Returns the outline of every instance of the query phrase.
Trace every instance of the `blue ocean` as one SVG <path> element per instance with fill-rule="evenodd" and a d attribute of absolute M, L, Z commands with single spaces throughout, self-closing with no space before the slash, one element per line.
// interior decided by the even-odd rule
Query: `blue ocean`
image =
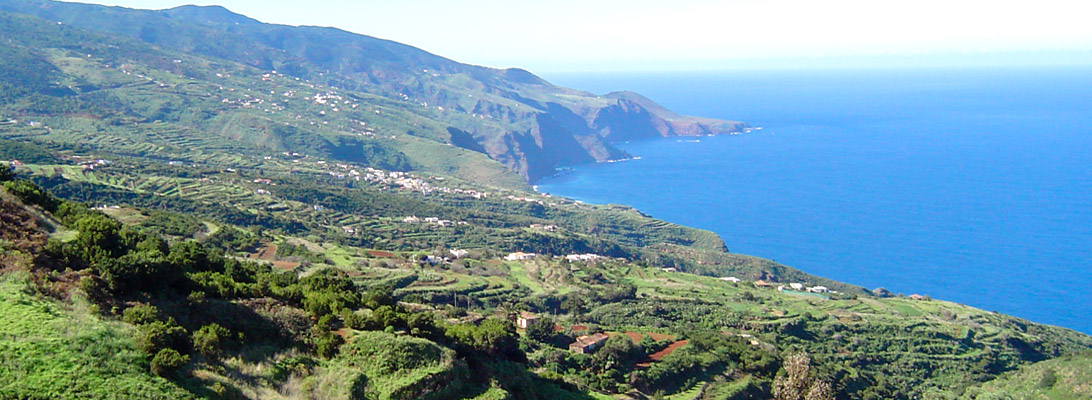
<path fill-rule="evenodd" d="M 800 70 L 633 74 L 579 74 L 547 76 L 552 82 L 597 93 L 633 89 L 679 113 L 743 121 L 763 129 L 736 136 L 655 139 L 619 144 L 638 160 L 581 166 L 538 183 L 538 190 L 593 203 L 625 203 L 664 220 L 715 231 L 733 252 L 761 256 L 815 274 L 871 288 L 883 287 L 897 293 L 917 293 L 1092 333 L 1092 67 L 1024 69 Z"/>

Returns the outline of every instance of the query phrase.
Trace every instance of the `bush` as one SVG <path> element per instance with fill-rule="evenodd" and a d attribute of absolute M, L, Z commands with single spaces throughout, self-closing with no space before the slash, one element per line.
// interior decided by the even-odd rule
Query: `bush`
<path fill-rule="evenodd" d="M 180 326 L 172 319 L 167 321 L 156 321 L 140 326 L 139 332 L 136 339 L 136 344 L 139 349 L 149 355 L 158 354 L 161 350 L 170 348 L 179 351 L 188 352 L 188 338 L 185 329 Z"/>
<path fill-rule="evenodd" d="M 210 359 L 219 357 L 226 341 L 230 339 L 231 333 L 229 330 L 217 324 L 213 323 L 202 327 L 193 333 L 192 338 L 194 349 L 199 353 Z"/>
<path fill-rule="evenodd" d="M 1047 368 L 1044 372 L 1038 384 L 1039 388 L 1044 389 L 1048 389 L 1054 386 L 1057 382 L 1057 374 L 1053 369 Z"/>
<path fill-rule="evenodd" d="M 189 360 L 189 355 L 184 355 L 173 349 L 163 349 L 156 353 L 151 363 L 151 369 L 153 373 L 163 377 L 169 377 L 175 375 L 178 369 L 185 365 Z"/>
<path fill-rule="evenodd" d="M 337 352 L 341 345 L 344 344 L 344 339 L 337 335 L 329 331 L 325 331 L 316 334 L 313 340 L 315 348 L 316 355 L 323 358 L 330 358 L 337 354 Z"/>
<path fill-rule="evenodd" d="M 160 319 L 160 313 L 158 308 L 154 306 L 145 304 L 141 304 L 125 309 L 122 317 L 122 321 L 133 325 L 144 325 L 156 321 Z"/>

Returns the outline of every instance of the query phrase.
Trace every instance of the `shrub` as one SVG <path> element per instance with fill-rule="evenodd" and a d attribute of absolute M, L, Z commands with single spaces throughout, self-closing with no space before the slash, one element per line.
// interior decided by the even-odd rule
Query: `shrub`
<path fill-rule="evenodd" d="M 160 376 L 165 377 L 173 376 L 179 369 L 189 361 L 189 355 L 184 355 L 173 349 L 163 349 L 156 353 L 151 363 L 151 368 L 152 372 Z"/>
<path fill-rule="evenodd" d="M 344 344 L 344 339 L 337 335 L 329 331 L 322 331 L 321 333 L 317 333 L 313 339 L 315 348 L 316 355 L 323 358 L 330 358 L 337 354 L 337 352 L 341 345 Z"/>
<path fill-rule="evenodd" d="M 159 320 L 160 316 L 159 309 L 155 306 L 144 304 L 140 304 L 135 306 L 125 309 L 122 317 L 122 321 L 133 325 L 144 325 Z"/>
<path fill-rule="evenodd" d="M 193 333 L 192 338 L 194 349 L 199 353 L 210 359 L 215 358 L 219 356 L 226 341 L 230 339 L 231 333 L 229 330 L 217 324 L 213 323 L 202 327 Z"/>
<path fill-rule="evenodd" d="M 1053 369 L 1047 368 L 1044 372 L 1038 384 L 1039 388 L 1044 389 L 1048 389 L 1054 386 L 1057 382 L 1057 374 Z"/>
<path fill-rule="evenodd" d="M 139 349 L 149 355 L 156 354 L 160 351 L 168 348 L 176 350 L 188 352 L 188 340 L 185 329 L 180 326 L 172 319 L 167 321 L 156 321 L 140 326 L 139 332 L 136 339 L 136 344 Z"/>

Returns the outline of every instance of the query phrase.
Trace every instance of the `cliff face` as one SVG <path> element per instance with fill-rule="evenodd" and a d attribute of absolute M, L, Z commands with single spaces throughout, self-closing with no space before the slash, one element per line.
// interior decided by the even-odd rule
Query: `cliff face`
<path fill-rule="evenodd" d="M 528 182 L 552 174 L 556 166 L 624 158 L 628 155 L 612 146 L 611 142 L 661 136 L 718 134 L 736 132 L 745 127 L 741 123 L 680 116 L 633 92 L 621 92 L 600 96 L 585 92 L 556 86 L 522 69 L 497 69 L 459 63 L 407 45 L 332 28 L 289 26 L 263 23 L 218 7 L 187 6 L 157 11 L 35 0 L 9 0 L 0 5 L 0 10 L 22 13 L 98 32 L 130 37 L 150 44 L 226 60 L 311 81 L 386 98 L 431 122 L 427 124 L 405 120 L 407 126 L 446 125 L 447 129 L 407 129 L 406 134 L 417 135 L 481 153 L 519 173 Z"/>

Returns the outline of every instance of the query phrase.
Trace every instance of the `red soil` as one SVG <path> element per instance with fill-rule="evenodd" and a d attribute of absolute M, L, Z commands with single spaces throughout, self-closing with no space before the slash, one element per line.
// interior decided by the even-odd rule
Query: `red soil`
<path fill-rule="evenodd" d="M 273 244 L 268 244 L 260 249 L 259 249 L 258 253 L 250 255 L 250 258 L 259 259 L 269 261 L 275 261 L 275 255 L 278 249 L 277 245 Z"/>
<path fill-rule="evenodd" d="M 394 258 L 396 255 L 390 252 L 373 250 L 368 250 L 367 253 L 372 256 L 374 257 L 387 258 Z"/>
<path fill-rule="evenodd" d="M 650 355 L 648 360 L 640 363 L 636 364 L 636 366 L 642 368 L 646 368 L 650 366 L 652 362 L 656 362 L 661 360 L 668 355 L 672 353 L 679 348 L 688 344 L 688 340 L 682 340 L 673 343 L 664 349 Z"/>

